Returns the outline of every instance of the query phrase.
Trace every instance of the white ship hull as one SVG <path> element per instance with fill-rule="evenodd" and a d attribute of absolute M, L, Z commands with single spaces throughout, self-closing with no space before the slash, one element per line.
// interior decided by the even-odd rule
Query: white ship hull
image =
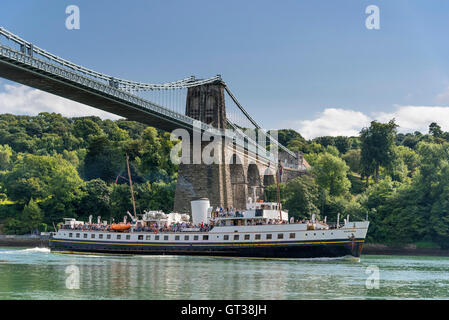
<path fill-rule="evenodd" d="M 101 231 L 59 230 L 50 240 L 50 247 L 53 252 L 78 253 L 89 253 L 165 255 L 194 255 L 217 256 L 253 257 L 262 258 L 300 258 L 360 256 L 369 225 L 368 221 L 351 222 L 339 228 L 307 230 L 307 224 L 291 224 L 236 226 L 217 226 L 206 232 L 196 232 L 186 231 L 161 233 L 139 232 L 124 233 Z"/>

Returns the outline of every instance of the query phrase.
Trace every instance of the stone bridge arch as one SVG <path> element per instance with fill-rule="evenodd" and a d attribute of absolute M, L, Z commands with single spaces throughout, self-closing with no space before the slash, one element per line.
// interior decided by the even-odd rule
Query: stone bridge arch
<path fill-rule="evenodd" d="M 258 165 L 254 163 L 252 163 L 248 165 L 247 173 L 248 187 L 248 196 L 252 198 L 257 197 L 257 199 L 262 200 L 263 198 L 263 186 L 261 178 L 261 176 Z"/>
<path fill-rule="evenodd" d="M 269 167 L 264 170 L 263 179 L 263 184 L 264 188 L 265 188 L 276 183 L 276 172 Z"/>
<path fill-rule="evenodd" d="M 229 165 L 230 175 L 232 190 L 233 206 L 238 209 L 241 210 L 246 208 L 247 199 L 248 195 L 248 190 L 247 175 L 242 161 L 237 154 L 233 154 Z"/>

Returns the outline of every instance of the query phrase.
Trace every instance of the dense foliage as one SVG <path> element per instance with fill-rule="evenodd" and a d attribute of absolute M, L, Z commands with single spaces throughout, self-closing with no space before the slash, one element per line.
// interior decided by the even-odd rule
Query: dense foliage
<path fill-rule="evenodd" d="M 121 219 L 126 212 L 132 208 L 127 177 L 125 153 L 129 155 L 138 213 L 148 209 L 172 210 L 177 176 L 177 167 L 169 159 L 172 142 L 169 134 L 135 122 L 123 120 L 102 120 L 96 117 L 65 118 L 57 114 L 42 113 L 35 117 L 0 114 L 0 226 L 3 232 L 20 234 L 53 229 L 53 224 L 59 222 L 65 217 L 75 217 L 85 220 L 91 215 L 100 215 L 103 220 Z M 296 151 L 301 151 L 313 168 L 310 173 L 280 185 L 281 201 L 290 214 L 298 219 L 309 218 L 313 213 L 331 222 L 348 214 L 354 219 L 365 219 L 368 215 L 371 222 L 367 241 L 391 244 L 415 243 L 419 246 L 436 246 L 447 247 L 449 237 L 449 133 L 442 130 L 438 124 L 431 123 L 428 134 L 417 132 L 398 135 L 395 121 L 383 124 L 375 121 L 362 130 L 359 137 L 320 137 L 309 141 L 293 130 L 281 130 L 278 136 L 281 143 Z M 266 198 L 275 201 L 277 197 L 276 186 L 266 186 Z"/>
<path fill-rule="evenodd" d="M 291 140 L 285 139 L 284 143 L 292 148 L 303 152 L 307 160 L 313 167 L 311 175 L 298 178 L 286 184 L 280 184 L 281 201 L 290 214 L 299 219 L 307 218 L 317 212 L 321 218 L 327 217 L 327 221 L 336 221 L 339 212 L 342 216 L 351 215 L 352 219 L 364 219 L 368 216 L 371 223 L 367 240 L 371 242 L 390 244 L 414 244 L 424 247 L 449 247 L 449 133 L 444 131 L 435 123 L 430 124 L 428 135 L 418 132 L 403 134 L 397 132 L 397 126 L 393 120 L 385 124 L 373 121 L 370 126 L 361 130 L 359 137 L 320 137 L 306 142 L 302 137 L 291 134 L 278 136 L 282 137 L 289 136 Z M 267 199 L 277 201 L 276 186 L 270 186 L 266 192 Z"/>
<path fill-rule="evenodd" d="M 125 213 L 132 208 L 129 188 L 125 154 L 129 155 L 137 209 L 139 213 L 149 209 L 172 210 L 177 173 L 177 167 L 170 162 L 169 152 L 173 145 L 169 135 L 138 123 L 124 120 L 112 121 L 95 117 L 65 118 L 57 114 L 42 113 L 35 117 L 4 114 L 0 116 L 0 222 L 3 232 L 19 234 L 53 229 L 53 224 L 61 222 L 63 217 L 75 217 L 85 220 L 92 214 L 95 219 L 99 215 L 105 220 L 121 220 Z"/>

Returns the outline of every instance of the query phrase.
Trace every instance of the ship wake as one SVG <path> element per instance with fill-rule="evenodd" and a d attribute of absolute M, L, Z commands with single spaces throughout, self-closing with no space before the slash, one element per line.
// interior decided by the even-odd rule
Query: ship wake
<path fill-rule="evenodd" d="M 37 247 L 35 248 L 31 248 L 19 250 L 1 251 L 0 250 L 0 254 L 21 254 L 40 253 L 50 253 L 50 249 L 48 248 L 41 248 Z"/>

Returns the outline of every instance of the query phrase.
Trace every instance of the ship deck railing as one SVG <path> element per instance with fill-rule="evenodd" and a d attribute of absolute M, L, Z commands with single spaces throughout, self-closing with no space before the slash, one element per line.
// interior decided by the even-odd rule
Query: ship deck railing
<path fill-rule="evenodd" d="M 58 230 L 63 230 L 77 232 L 101 232 L 124 233 L 182 233 L 191 233 L 189 232 L 205 233 L 211 231 L 213 227 L 202 228 L 196 227 L 194 228 L 185 228 L 176 230 L 168 229 L 163 229 L 162 231 L 159 229 L 139 229 L 119 231 L 110 230 L 102 229 L 80 229 L 74 228 L 60 229 Z M 339 229 L 343 225 L 332 224 L 328 224 L 326 229 L 332 230 Z M 272 225 L 282 225 L 280 224 L 272 223 L 256 223 L 258 224 L 242 225 L 239 226 L 251 226 Z M 287 224 L 293 225 L 298 224 L 307 224 L 304 222 L 299 222 L 291 223 L 287 222 L 282 224 Z M 216 225 L 216 227 L 224 227 L 221 225 Z M 236 227 L 240 225 L 233 225 Z"/>
<path fill-rule="evenodd" d="M 179 233 L 200 232 L 208 232 L 213 229 L 212 228 L 206 229 L 192 228 L 188 228 L 181 230 L 131 230 L 117 231 L 113 230 L 109 230 L 85 229 L 73 229 L 69 228 L 67 229 L 59 229 L 59 230 L 75 232 L 101 232 L 122 233 L 173 233 Z"/>

